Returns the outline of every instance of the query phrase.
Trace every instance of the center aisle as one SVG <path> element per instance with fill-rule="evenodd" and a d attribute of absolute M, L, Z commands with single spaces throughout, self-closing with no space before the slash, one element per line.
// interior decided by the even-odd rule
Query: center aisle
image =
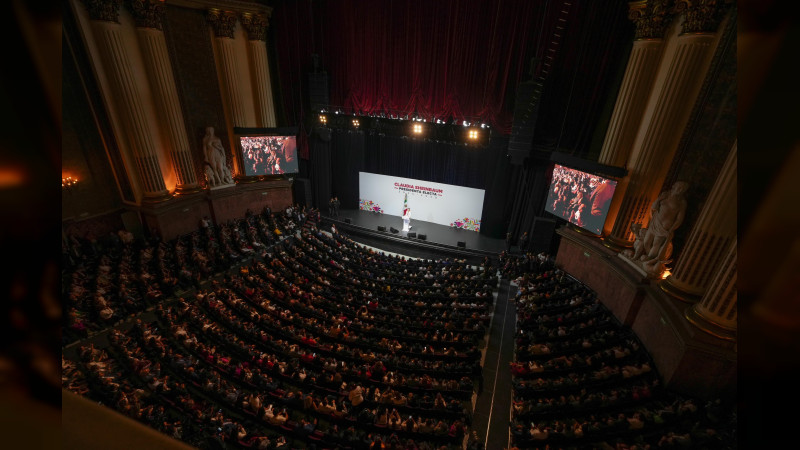
<path fill-rule="evenodd" d="M 483 370 L 483 390 L 479 393 L 473 418 L 472 429 L 477 432 L 479 439 L 485 443 L 485 450 L 506 449 L 509 443 L 509 428 L 512 394 L 512 380 L 510 368 L 514 353 L 514 336 L 516 328 L 516 310 L 508 300 L 512 297 L 510 281 L 504 278 L 500 284 L 485 355 Z"/>

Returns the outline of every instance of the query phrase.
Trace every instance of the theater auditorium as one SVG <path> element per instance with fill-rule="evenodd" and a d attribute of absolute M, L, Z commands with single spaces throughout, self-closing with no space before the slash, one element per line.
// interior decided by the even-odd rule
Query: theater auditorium
<path fill-rule="evenodd" d="M 72 449 L 730 449 L 781 440 L 790 427 L 771 410 L 774 399 L 797 400 L 796 389 L 780 390 L 787 365 L 778 354 L 795 354 L 798 316 L 786 298 L 796 298 L 797 222 L 780 194 L 798 168 L 795 114 L 776 114 L 769 102 L 791 102 L 795 95 L 779 88 L 794 81 L 778 1 L 763 7 L 723 0 L 436 0 L 63 0 L 61 58 L 60 387 L 33 358 L 19 358 L 40 401 L 61 404 L 62 447 Z M 760 150 L 776 152 L 770 164 L 762 163 Z M 740 178 L 743 164 L 751 171 L 747 185 Z"/>

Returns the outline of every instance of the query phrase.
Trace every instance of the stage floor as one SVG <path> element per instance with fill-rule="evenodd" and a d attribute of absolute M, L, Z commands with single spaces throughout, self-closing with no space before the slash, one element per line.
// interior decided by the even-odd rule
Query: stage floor
<path fill-rule="evenodd" d="M 505 240 L 486 236 L 478 232 L 451 227 L 428 222 L 414 220 L 412 216 L 410 231 L 427 236 L 425 241 L 458 248 L 458 242 L 465 242 L 465 249 L 498 254 L 505 249 Z M 334 221 L 338 226 L 345 223 L 345 219 L 351 219 L 351 226 L 377 232 L 379 226 L 386 227 L 386 234 L 398 237 L 407 238 L 407 232 L 402 231 L 403 222 L 401 217 L 359 210 L 341 210 L 338 219 L 323 215 L 325 219 Z M 390 233 L 391 227 L 400 230 L 396 233 Z M 419 241 L 419 239 L 408 239 L 412 241 Z"/>

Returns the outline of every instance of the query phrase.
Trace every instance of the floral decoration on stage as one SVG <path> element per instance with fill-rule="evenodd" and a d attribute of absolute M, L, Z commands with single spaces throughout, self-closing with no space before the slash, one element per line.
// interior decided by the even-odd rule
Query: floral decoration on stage
<path fill-rule="evenodd" d="M 481 221 L 477 219 L 464 218 L 462 219 L 457 219 L 450 224 L 451 227 L 473 231 L 480 231 L 480 227 Z"/>
<path fill-rule="evenodd" d="M 365 211 L 375 212 L 383 214 L 383 210 L 378 204 L 373 202 L 374 201 L 364 199 L 360 199 L 359 204 L 359 209 Z"/>

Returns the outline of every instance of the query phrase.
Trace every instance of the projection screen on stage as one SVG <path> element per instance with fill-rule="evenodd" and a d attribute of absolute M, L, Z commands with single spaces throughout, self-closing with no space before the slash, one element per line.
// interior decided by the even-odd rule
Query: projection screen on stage
<path fill-rule="evenodd" d="M 475 231 L 480 231 L 482 211 L 485 191 L 484 190 L 419 180 L 359 172 L 359 209 L 398 217 L 398 226 L 406 203 L 411 210 L 411 226 L 416 221 L 423 221 Z"/>

